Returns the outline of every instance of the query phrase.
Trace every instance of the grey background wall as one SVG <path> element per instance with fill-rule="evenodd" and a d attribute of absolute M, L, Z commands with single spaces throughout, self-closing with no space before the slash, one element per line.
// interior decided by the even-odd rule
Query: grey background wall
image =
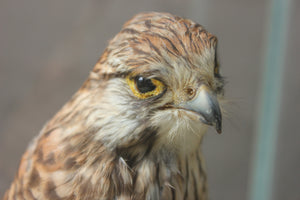
<path fill-rule="evenodd" d="M 226 199 L 237 200 L 246 199 L 249 180 L 252 155 L 252 150 L 255 134 L 255 121 L 257 114 L 262 74 L 262 62 L 264 47 L 268 1 L 262 0 L 227 0 L 223 1 L 211 0 L 143 0 L 88 0 L 84 1 L 76 0 L 57 0 L 47 1 L 29 0 L 25 1 L 17 0 L 1 0 L 0 5 L 0 196 L 2 196 L 12 180 L 17 169 L 20 158 L 30 140 L 37 134 L 47 120 L 51 118 L 81 85 L 106 46 L 108 41 L 119 31 L 123 23 L 137 13 L 143 11 L 165 11 L 194 20 L 203 25 L 211 32 L 219 37 L 219 52 L 223 76 L 227 76 L 226 97 L 233 102 L 229 107 L 230 115 L 225 121 L 223 134 L 217 135 L 212 129 L 206 136 L 203 147 L 207 163 L 210 199 Z M 299 100 L 300 96 L 300 67 L 298 63 L 300 41 L 299 37 L 300 1 L 295 1 L 291 11 L 291 22 L 289 27 L 287 56 L 285 68 L 282 101 L 280 117 L 278 146 L 275 166 L 274 189 L 274 199 L 300 199 L 300 136 L 298 123 L 300 110 Z"/>

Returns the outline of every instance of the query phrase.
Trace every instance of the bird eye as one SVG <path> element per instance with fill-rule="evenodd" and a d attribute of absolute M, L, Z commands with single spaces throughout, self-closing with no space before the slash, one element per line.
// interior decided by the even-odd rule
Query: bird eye
<path fill-rule="evenodd" d="M 148 79 L 141 76 L 137 76 L 135 79 L 136 86 L 140 93 L 145 93 L 150 92 L 154 90 L 155 90 L 156 86 L 157 85 L 154 85 L 151 79 Z"/>
<path fill-rule="evenodd" d="M 134 95 L 141 99 L 145 99 L 151 97 L 156 96 L 160 94 L 164 91 L 165 87 L 163 83 L 160 81 L 156 79 L 152 78 L 151 79 L 141 76 L 137 75 L 139 76 L 133 76 L 135 77 L 129 76 L 127 78 L 127 82 Z"/>

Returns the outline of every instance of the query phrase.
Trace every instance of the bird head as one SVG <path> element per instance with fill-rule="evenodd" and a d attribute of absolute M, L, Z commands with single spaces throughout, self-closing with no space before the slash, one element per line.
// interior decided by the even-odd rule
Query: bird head
<path fill-rule="evenodd" d="M 209 126 L 214 127 L 217 132 L 221 134 L 222 126 L 222 106 L 223 88 L 224 82 L 219 70 L 216 52 L 217 44 L 217 38 L 208 32 L 200 25 L 185 19 L 165 13 L 144 13 L 135 16 L 125 24 L 120 32 L 111 41 L 91 73 L 89 78 L 81 89 L 82 93 L 87 90 L 92 100 L 87 104 L 94 109 L 87 116 L 86 125 L 96 130 L 95 139 L 100 140 L 110 148 L 115 149 L 121 149 L 139 146 L 150 150 L 165 148 L 177 151 L 188 151 L 196 148 L 199 144 L 203 135 Z M 134 150 L 138 151 L 139 147 Z"/>

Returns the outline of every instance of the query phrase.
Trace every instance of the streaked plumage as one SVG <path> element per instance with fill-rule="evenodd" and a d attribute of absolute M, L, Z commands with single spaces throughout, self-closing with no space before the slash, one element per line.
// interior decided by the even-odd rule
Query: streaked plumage
<path fill-rule="evenodd" d="M 207 199 L 206 176 L 200 146 L 203 135 L 209 125 L 213 125 L 217 131 L 221 131 L 221 113 L 223 90 L 223 80 L 220 74 L 216 56 L 217 39 L 200 25 L 188 20 L 166 13 L 152 13 L 138 14 L 124 25 L 120 33 L 113 38 L 84 84 L 65 106 L 46 124 L 39 135 L 35 138 L 22 158 L 19 170 L 10 188 L 6 193 L 4 199 L 110 199 L 126 200 L 153 199 Z"/>

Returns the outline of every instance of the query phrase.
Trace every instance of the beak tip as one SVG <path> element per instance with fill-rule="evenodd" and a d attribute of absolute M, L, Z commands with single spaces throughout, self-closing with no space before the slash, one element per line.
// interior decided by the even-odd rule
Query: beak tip
<path fill-rule="evenodd" d="M 222 132 L 222 121 L 223 120 L 219 119 L 217 120 L 216 120 L 215 124 L 215 128 L 218 134 L 221 134 Z"/>
<path fill-rule="evenodd" d="M 220 120 L 219 120 L 215 122 L 211 122 L 207 120 L 204 118 L 200 118 L 200 121 L 205 124 L 209 126 L 213 126 L 218 134 L 221 134 L 222 132 L 222 124 Z"/>
<path fill-rule="evenodd" d="M 220 134 L 222 133 L 222 130 L 220 129 L 216 129 L 217 133 Z"/>

